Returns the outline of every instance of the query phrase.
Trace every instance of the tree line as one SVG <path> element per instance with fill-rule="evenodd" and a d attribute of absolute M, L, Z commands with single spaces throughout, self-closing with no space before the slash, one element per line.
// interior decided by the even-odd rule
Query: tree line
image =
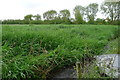
<path fill-rule="evenodd" d="M 29 14 L 23 17 L 25 18 L 22 20 L 18 19 L 20 20 L 4 20 L 3 19 L 2 24 L 118 24 L 120 21 L 119 22 L 120 17 L 119 19 L 120 13 L 120 2 L 105 2 L 100 5 L 100 10 L 98 7 L 99 5 L 96 3 L 92 3 L 90 4 L 86 7 L 84 7 L 80 5 L 75 6 L 74 10 L 73 8 L 74 17 L 76 18 L 71 18 L 71 14 L 69 10 L 67 9 L 66 9 L 59 11 L 59 13 L 56 12 L 58 11 L 52 10 L 50 10 L 43 13 L 43 18 L 44 20 L 41 19 L 41 15 L 38 14 L 36 15 Z M 108 17 L 105 19 L 97 18 L 96 20 L 97 12 L 101 12 L 104 15 Z"/>

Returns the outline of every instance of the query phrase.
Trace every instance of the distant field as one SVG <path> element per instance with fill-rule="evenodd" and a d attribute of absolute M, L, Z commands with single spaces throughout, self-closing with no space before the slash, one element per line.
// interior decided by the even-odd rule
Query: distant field
<path fill-rule="evenodd" d="M 61 25 L 3 25 L 2 28 L 2 50 L 3 62 L 2 77 L 5 78 L 18 78 L 16 79 L 25 78 L 46 78 L 50 71 L 55 70 L 64 66 L 68 65 L 73 64 L 78 60 L 82 61 L 82 58 L 90 57 L 92 56 L 101 54 L 103 52 L 103 48 L 108 44 L 108 42 L 116 37 L 117 26 L 113 25 L 65 25 L 59 24 Z"/>

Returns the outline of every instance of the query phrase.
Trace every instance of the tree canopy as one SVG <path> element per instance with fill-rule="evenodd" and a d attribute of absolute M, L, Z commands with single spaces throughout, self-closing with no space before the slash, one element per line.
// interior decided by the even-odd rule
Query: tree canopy
<path fill-rule="evenodd" d="M 120 13 L 120 2 L 106 2 L 101 5 L 101 10 L 103 14 L 106 14 L 104 15 L 111 19 L 111 21 L 114 21 L 119 19 Z"/>
<path fill-rule="evenodd" d="M 85 8 L 79 5 L 78 5 L 74 8 L 73 12 L 74 10 L 75 19 L 77 24 L 82 24 L 83 23 L 83 19 L 84 13 Z"/>
<path fill-rule="evenodd" d="M 24 20 L 29 21 L 31 21 L 33 16 L 32 14 L 29 14 L 25 16 L 24 19 Z"/>
<path fill-rule="evenodd" d="M 91 3 L 93 4 L 89 4 L 86 8 L 86 13 L 85 13 L 89 22 L 93 23 L 96 15 L 98 11 L 98 4 L 96 3 Z"/>
<path fill-rule="evenodd" d="M 83 23 L 90 24 L 118 24 L 120 21 L 120 2 L 105 2 L 100 5 L 100 9 L 98 9 L 99 5 L 96 3 L 92 3 L 87 6 L 76 5 L 73 10 L 73 14 L 75 15 L 71 15 L 70 11 L 67 9 L 60 10 L 58 14 L 57 11 L 53 10 L 49 10 L 43 13 L 43 16 L 42 16 L 39 14 L 33 15 L 31 14 L 25 15 L 23 20 L 17 19 L 19 20 L 13 20 L 7 19 L 9 20 L 3 20 L 2 23 L 5 24 L 85 24 Z M 106 18 L 98 18 L 96 17 L 98 10 L 100 12 L 102 12 L 103 16 L 104 14 Z"/>
<path fill-rule="evenodd" d="M 51 20 L 55 19 L 56 15 L 57 17 L 57 12 L 54 10 L 50 10 L 44 13 L 43 14 L 43 18 L 46 20 Z"/>
<path fill-rule="evenodd" d="M 69 23 L 70 15 L 70 11 L 66 9 L 62 10 L 61 10 L 59 14 L 60 18 L 66 23 Z"/>

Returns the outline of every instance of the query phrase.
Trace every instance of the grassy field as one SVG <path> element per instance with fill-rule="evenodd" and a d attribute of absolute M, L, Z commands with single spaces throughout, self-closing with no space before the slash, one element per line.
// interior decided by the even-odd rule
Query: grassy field
<path fill-rule="evenodd" d="M 2 66 L 2 77 L 5 78 L 18 78 L 16 79 L 25 78 L 46 78 L 49 73 L 50 72 L 59 68 L 73 64 L 77 61 L 82 61 L 83 58 L 86 58 L 101 54 L 103 52 L 103 48 L 107 45 L 109 41 L 116 38 L 117 36 L 117 26 L 111 25 L 65 25 L 59 24 L 61 25 L 2 25 L 2 55 L 3 59 Z"/>

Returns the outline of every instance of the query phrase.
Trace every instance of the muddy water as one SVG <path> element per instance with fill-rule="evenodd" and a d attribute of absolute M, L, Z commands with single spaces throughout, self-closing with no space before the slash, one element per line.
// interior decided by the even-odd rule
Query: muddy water
<path fill-rule="evenodd" d="M 65 67 L 58 70 L 52 73 L 49 77 L 52 78 L 77 78 L 76 73 L 76 71 L 73 65 L 71 66 Z"/>
<path fill-rule="evenodd" d="M 95 61 L 96 65 L 100 68 L 100 71 L 110 77 L 116 78 L 120 77 L 120 55 L 118 54 L 107 54 L 105 55 L 101 55 L 95 56 L 96 60 Z M 51 73 L 50 77 L 51 79 L 58 78 L 77 78 L 76 70 L 75 69 L 75 65 L 70 65 L 72 66 L 65 67 L 60 69 L 55 72 Z M 112 69 L 113 72 L 111 72 Z M 90 64 L 92 63 L 87 63 Z M 89 65 L 88 68 L 89 70 Z"/>

